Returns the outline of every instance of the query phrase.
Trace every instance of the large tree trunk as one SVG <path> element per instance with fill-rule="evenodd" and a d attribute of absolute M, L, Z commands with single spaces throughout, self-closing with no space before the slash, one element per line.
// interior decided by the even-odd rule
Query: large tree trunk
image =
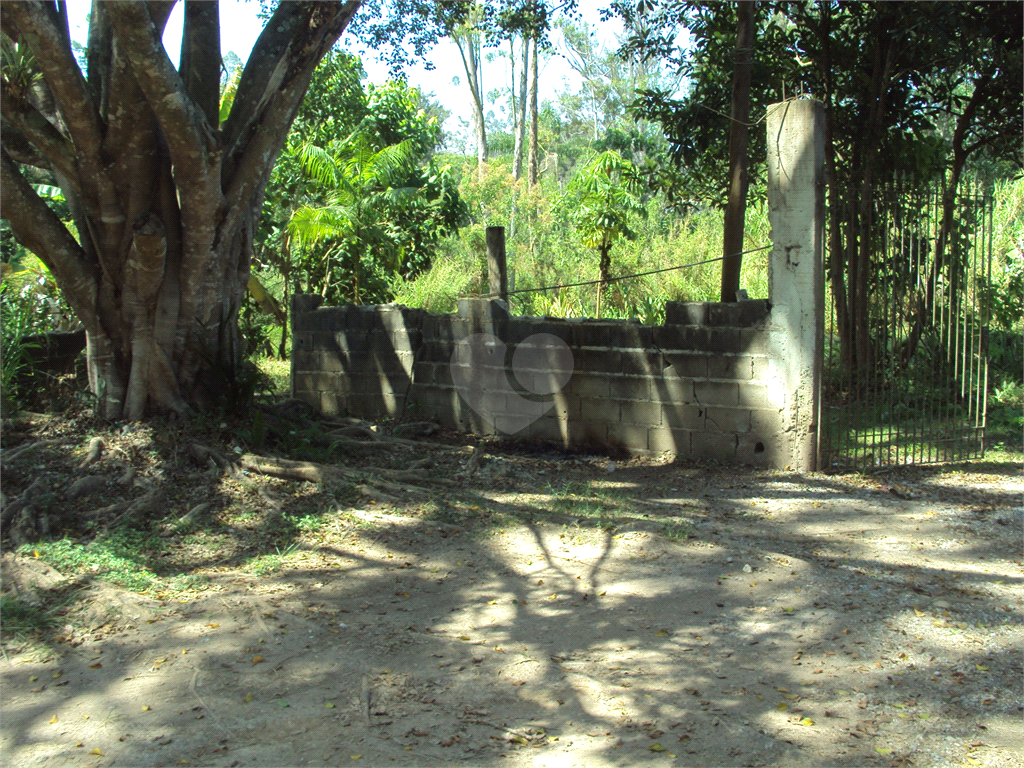
<path fill-rule="evenodd" d="M 730 183 L 728 200 L 724 216 L 723 257 L 721 279 L 720 302 L 734 302 L 739 288 L 743 246 L 746 201 L 749 182 L 748 168 L 749 116 L 751 79 L 754 37 L 754 14 L 756 3 L 752 0 L 741 0 L 737 5 L 737 36 L 731 114 L 729 147 L 730 165 Z"/>
<path fill-rule="evenodd" d="M 185 412 L 209 406 L 227 393 L 241 356 L 237 316 L 248 278 L 253 234 L 267 180 L 318 62 L 335 43 L 361 2 L 283 2 L 273 14 L 250 55 L 228 121 L 219 126 L 219 11 L 216 3 L 186 0 L 181 70 L 174 70 L 160 39 L 173 2 L 95 2 L 90 23 L 87 80 L 80 71 L 53 3 L 31 2 L 5 4 L 3 30 L 29 46 L 44 78 L 42 88 L 55 108 L 3 81 L 4 144 L 0 165 L 4 214 L 19 241 L 46 262 L 87 331 L 89 379 L 103 417 L 136 420 L 148 410 Z M 79 235 L 77 240 L 38 196 L 22 174 L 19 163 L 48 169 L 65 194 Z"/>

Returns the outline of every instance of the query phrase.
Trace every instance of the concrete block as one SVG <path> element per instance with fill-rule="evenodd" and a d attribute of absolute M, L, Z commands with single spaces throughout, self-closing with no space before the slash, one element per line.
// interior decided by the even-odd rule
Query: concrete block
<path fill-rule="evenodd" d="M 336 392 L 321 392 L 319 409 L 321 413 L 328 415 L 338 415 L 345 416 L 349 414 L 349 397 Z"/>
<path fill-rule="evenodd" d="M 620 419 L 622 423 L 640 424 L 657 427 L 662 425 L 662 405 L 659 403 L 630 400 L 619 401 Z"/>
<path fill-rule="evenodd" d="M 578 348 L 573 350 L 573 355 L 575 370 L 589 372 L 615 373 L 621 371 L 621 355 L 619 351 L 608 348 Z"/>
<path fill-rule="evenodd" d="M 560 339 L 568 345 L 572 346 L 572 329 L 568 322 L 560 319 L 544 319 L 517 317 L 513 317 L 504 325 L 504 333 L 500 336 L 508 345 L 517 345 L 522 343 L 532 336 L 543 334 L 548 334 Z"/>
<path fill-rule="evenodd" d="M 578 424 L 582 417 L 581 399 L 570 395 L 559 393 L 552 398 L 553 404 L 551 413 L 560 418 L 569 418 Z"/>
<path fill-rule="evenodd" d="M 752 380 L 766 381 L 770 379 L 772 375 L 772 368 L 770 359 L 766 356 L 762 355 L 751 356 L 752 369 L 751 374 Z"/>
<path fill-rule="evenodd" d="M 291 357 L 291 365 L 293 371 L 306 372 L 319 372 L 325 370 L 322 358 L 320 354 L 311 352 L 306 350 L 293 350 Z"/>
<path fill-rule="evenodd" d="M 714 405 L 735 406 L 739 405 L 739 384 L 732 382 L 702 381 L 694 381 L 694 397 L 696 402 L 702 405 Z"/>
<path fill-rule="evenodd" d="M 751 434 L 738 436 L 738 443 L 736 453 L 736 462 L 759 467 L 784 468 L 789 462 L 789 457 L 784 448 L 788 441 L 777 438 L 773 439 L 766 439 L 762 436 Z"/>
<path fill-rule="evenodd" d="M 451 361 L 452 355 L 455 350 L 455 342 L 449 339 L 444 340 L 440 339 L 430 339 L 424 341 L 419 351 L 419 359 L 427 362 L 431 362 L 447 364 Z"/>
<path fill-rule="evenodd" d="M 627 400 L 653 400 L 652 393 L 652 384 L 654 380 L 648 376 L 610 376 L 608 380 L 609 396 L 613 398 Z"/>
<path fill-rule="evenodd" d="M 691 456 L 695 459 L 701 459 L 724 463 L 735 463 L 737 451 L 737 435 L 701 433 L 703 434 L 693 434 L 691 440 Z"/>
<path fill-rule="evenodd" d="M 414 352 L 422 345 L 422 333 L 417 329 L 412 331 L 406 332 L 401 331 L 391 332 L 390 337 L 391 347 L 397 351 Z"/>
<path fill-rule="evenodd" d="M 709 356 L 701 352 L 671 352 L 664 355 L 666 366 L 664 373 L 666 377 L 673 376 L 688 379 L 702 379 L 708 377 Z"/>
<path fill-rule="evenodd" d="M 350 409 L 354 415 L 363 418 L 390 418 L 399 416 L 404 411 L 405 397 L 393 392 L 384 391 L 377 394 L 354 397 L 349 398 Z"/>
<path fill-rule="evenodd" d="M 581 347 L 615 347 L 614 338 L 615 325 L 608 321 L 587 319 L 580 323 L 567 324 L 571 334 L 570 346 L 574 348 Z"/>
<path fill-rule="evenodd" d="M 680 429 L 697 432 L 702 432 L 706 425 L 706 408 L 690 405 L 676 405 L 662 404 L 662 426 L 672 429 Z"/>
<path fill-rule="evenodd" d="M 504 372 L 509 376 L 510 387 L 517 392 L 522 387 L 520 394 L 527 397 L 550 396 L 564 390 L 571 379 L 567 372 L 561 371 L 518 370 Z"/>
<path fill-rule="evenodd" d="M 621 349 L 651 349 L 654 345 L 654 334 L 652 326 L 646 326 L 630 321 L 618 321 L 610 326 L 611 335 L 609 345 Z"/>
<path fill-rule="evenodd" d="M 707 323 L 709 302 L 666 302 L 666 325 L 703 325 Z"/>
<path fill-rule="evenodd" d="M 678 458 L 688 457 L 690 453 L 690 446 L 691 432 L 684 429 L 670 429 L 662 427 L 656 428 L 648 428 L 648 450 L 653 454 L 672 453 Z"/>
<path fill-rule="evenodd" d="M 750 380 L 752 373 L 752 357 L 745 355 L 723 355 L 711 355 L 708 359 L 708 377 L 715 379 L 725 379 Z"/>
<path fill-rule="evenodd" d="M 740 318 L 740 308 L 737 303 L 711 303 L 708 307 L 708 324 L 717 327 L 738 327 Z"/>
<path fill-rule="evenodd" d="M 740 327 L 752 327 L 765 321 L 770 317 L 771 305 L 767 299 L 749 299 L 737 303 L 740 310 L 739 323 Z"/>
<path fill-rule="evenodd" d="M 580 417 L 583 422 L 602 422 L 607 423 L 618 422 L 621 417 L 619 406 L 619 401 L 603 398 L 580 398 Z"/>
<path fill-rule="evenodd" d="M 742 351 L 741 344 L 740 329 L 735 328 L 715 327 L 709 328 L 708 345 L 708 351 L 714 353 L 738 353 Z"/>
<path fill-rule="evenodd" d="M 309 372 L 298 372 L 294 375 L 295 389 L 313 392 L 330 391 L 346 394 L 352 390 L 352 381 L 350 377 L 341 373 Z"/>
<path fill-rule="evenodd" d="M 774 402 L 773 393 L 778 393 L 778 387 L 772 383 L 744 382 L 738 385 L 738 402 L 746 407 L 767 409 L 780 407 L 782 403 Z"/>
<path fill-rule="evenodd" d="M 661 374 L 663 363 L 661 353 L 644 349 L 622 349 L 620 355 L 621 373 L 629 375 L 639 375 L 648 376 Z"/>
<path fill-rule="evenodd" d="M 580 397 L 599 398 L 606 398 L 609 394 L 609 377 L 596 374 L 580 374 L 578 373 L 573 375 L 566 389 L 568 394 L 575 395 Z"/>
<path fill-rule="evenodd" d="M 751 433 L 765 438 L 774 439 L 784 431 L 782 413 L 777 409 L 755 409 L 751 409 Z"/>
<path fill-rule="evenodd" d="M 336 334 L 318 333 L 314 333 L 306 336 L 309 341 L 309 349 L 313 351 L 321 351 L 335 353 L 342 351 L 347 351 L 347 345 L 341 346 L 336 338 Z"/>
<path fill-rule="evenodd" d="M 568 448 L 572 442 L 572 435 L 571 422 L 567 419 L 562 419 L 554 417 L 544 416 L 530 424 L 525 431 L 530 438 L 552 442 Z"/>
<path fill-rule="evenodd" d="M 769 353 L 769 331 L 761 329 L 740 329 L 740 347 L 739 351 L 754 355 L 764 355 Z"/>
<path fill-rule="evenodd" d="M 676 404 L 687 404 L 695 402 L 694 397 L 693 380 L 670 375 L 672 369 L 668 368 L 664 377 L 650 379 L 651 393 L 651 399 L 658 402 Z"/>
<path fill-rule="evenodd" d="M 625 450 L 631 454 L 645 454 L 648 450 L 647 437 L 649 428 L 645 426 L 617 423 L 609 423 L 607 427 L 607 440 L 609 444 Z"/>
<path fill-rule="evenodd" d="M 708 406 L 706 416 L 706 431 L 713 433 L 745 433 L 750 432 L 751 420 L 750 410 L 743 408 L 732 408 L 713 406 Z"/>

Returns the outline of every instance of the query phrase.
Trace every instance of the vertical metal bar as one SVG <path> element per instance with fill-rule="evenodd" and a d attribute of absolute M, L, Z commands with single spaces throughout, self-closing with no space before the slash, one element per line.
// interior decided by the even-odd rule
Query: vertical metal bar
<path fill-rule="evenodd" d="M 987 432 L 987 399 L 989 358 L 988 353 L 988 328 L 991 322 L 990 307 L 986 305 L 983 318 L 982 357 L 984 368 L 983 384 L 981 392 L 982 404 L 981 429 L 981 456 L 984 458 Z M 989 233 L 986 270 L 986 285 L 991 285 L 991 277 L 994 231 L 994 213 L 995 199 L 994 194 L 989 202 Z"/>
<path fill-rule="evenodd" d="M 886 262 L 889 267 L 888 290 L 888 301 L 886 301 L 887 293 L 882 295 L 883 306 L 885 306 L 887 316 L 885 324 L 886 336 L 882 349 L 888 372 L 892 370 L 892 354 L 895 350 L 896 317 L 895 306 L 896 299 L 895 292 L 898 271 L 894 267 L 899 265 L 896 254 L 890 251 L 893 247 L 893 225 L 899 214 L 893 204 L 887 214 L 885 235 L 886 243 Z M 898 449 L 895 453 L 893 440 L 895 415 L 894 411 L 893 388 L 897 385 L 892 376 L 883 373 L 883 378 L 888 390 L 888 401 L 887 405 L 888 419 L 886 434 L 886 464 L 891 465 L 898 462 Z M 903 203 L 901 194 L 898 199 L 899 204 Z"/>
<path fill-rule="evenodd" d="M 971 277 L 971 379 L 967 394 L 968 404 L 968 416 L 967 429 L 969 454 L 972 459 L 977 458 L 978 432 L 976 427 L 980 411 L 978 407 L 978 385 L 981 379 L 981 330 L 978 322 L 981 316 L 981 291 L 978 281 L 978 253 L 985 251 L 985 204 L 983 198 L 979 197 L 977 202 L 978 216 L 978 226 L 981 243 L 976 238 L 972 252 Z M 979 196 L 983 191 L 979 188 Z"/>
<path fill-rule="evenodd" d="M 934 395 L 936 365 L 932 364 L 929 369 L 930 419 L 929 462 L 937 460 L 936 439 L 939 435 L 936 424 L 939 418 L 939 413 Z M 934 288 L 933 287 L 932 330 L 934 335 L 936 328 L 941 335 L 942 299 L 940 292 L 940 278 L 938 265 L 934 264 L 932 272 Z M 937 243 L 938 237 L 938 230 L 935 219 L 935 196 L 939 193 L 937 184 L 931 192 L 929 203 L 929 226 Z M 940 335 L 935 353 L 941 357 L 942 351 L 942 340 Z M 934 262 L 938 257 L 934 249 L 931 255 Z"/>
<path fill-rule="evenodd" d="M 978 211 L 977 196 L 972 202 L 972 219 L 975 223 L 971 246 L 968 256 L 967 271 L 965 282 L 965 313 L 964 362 L 965 376 L 962 388 L 963 403 L 961 417 L 960 435 L 962 444 L 961 453 L 965 459 L 973 458 L 973 437 L 972 422 L 974 413 L 975 353 L 976 334 L 975 330 L 976 274 L 978 238 L 984 238 L 984 230 L 978 226 L 977 219 Z"/>

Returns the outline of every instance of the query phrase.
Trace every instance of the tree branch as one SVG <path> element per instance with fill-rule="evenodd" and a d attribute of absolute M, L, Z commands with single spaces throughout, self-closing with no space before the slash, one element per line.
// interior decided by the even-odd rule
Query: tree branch
<path fill-rule="evenodd" d="M 76 191 L 80 193 L 81 189 L 75 157 L 75 147 L 34 106 L 14 93 L 6 79 L 0 86 L 0 110 L 3 114 L 3 119 L 11 124 L 17 131 L 17 135 L 45 158 L 51 168 L 59 172 L 69 179 L 75 186 Z M 4 139 L 5 147 L 10 138 L 6 135 Z"/>
<path fill-rule="evenodd" d="M 117 40 L 118 46 L 132 65 L 132 73 L 162 128 L 166 138 L 180 188 L 193 184 L 206 184 L 219 156 L 216 138 L 205 117 L 185 90 L 184 85 L 164 50 L 157 28 L 145 4 L 134 2 L 109 2 L 107 9 Z"/>
<path fill-rule="evenodd" d="M 179 70 L 186 90 L 202 111 L 210 125 L 216 128 L 219 124 L 220 29 L 219 0 L 185 0 L 185 15 L 180 65 Z"/>
<path fill-rule="evenodd" d="M 240 80 L 230 115 L 223 128 L 225 155 L 225 188 L 239 186 L 235 179 L 238 169 L 254 158 L 265 158 L 267 148 L 272 147 L 271 164 L 285 138 L 317 64 L 338 39 L 361 5 L 362 0 L 348 0 L 343 3 L 293 2 L 280 4 L 258 39 Z M 288 119 L 283 127 L 274 119 Z M 258 125 L 265 129 L 256 131 Z"/>
<path fill-rule="evenodd" d="M 3 198 L 3 213 L 19 242 L 39 257 L 55 276 L 65 295 L 79 317 L 88 326 L 96 321 L 95 307 L 97 288 L 95 269 L 80 246 L 57 216 L 33 190 L 5 151 L 0 153 L 0 192 Z"/>
<path fill-rule="evenodd" d="M 12 16 L 21 34 L 28 44 L 59 107 L 78 152 L 98 159 L 103 130 L 84 77 L 71 51 L 68 38 L 55 23 L 53 8 L 45 3 L 35 1 L 12 3 L 5 6 L 5 13 Z"/>
<path fill-rule="evenodd" d="M 18 163 L 52 171 L 52 166 L 20 132 L 12 124 L 8 123 L 3 126 L 3 146 L 13 160 Z"/>
<path fill-rule="evenodd" d="M 253 101 L 252 92 L 237 119 L 251 125 L 252 129 L 234 145 L 236 154 L 225 156 L 223 178 L 227 193 L 228 213 L 220 232 L 231 232 L 239 217 L 258 212 L 262 202 L 262 194 L 277 156 L 287 136 L 317 65 L 338 39 L 358 10 L 362 0 L 349 0 L 343 3 L 293 3 L 305 10 L 304 23 L 299 25 L 293 18 L 289 31 L 293 40 L 282 49 L 272 68 L 274 75 L 258 103 Z M 225 129 L 230 134 L 229 125 L 236 116 L 238 96 Z M 261 72 L 268 72 L 264 62 L 259 65 Z M 264 48 L 270 56 L 270 42 Z M 268 30 L 274 27 L 273 19 L 267 26 Z M 249 60 L 253 61 L 256 54 L 255 48 Z M 257 123 L 262 130 L 254 130 Z M 257 49 L 263 40 L 262 34 Z"/>

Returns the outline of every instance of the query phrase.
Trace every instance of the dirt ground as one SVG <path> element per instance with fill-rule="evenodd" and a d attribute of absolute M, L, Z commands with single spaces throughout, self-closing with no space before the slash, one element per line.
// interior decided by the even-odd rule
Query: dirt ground
<path fill-rule="evenodd" d="M 252 489 L 216 496 L 210 536 L 218 536 L 219 556 L 195 556 L 208 539 L 172 535 L 169 561 L 194 563 L 189 572 L 205 580 L 186 589 L 136 593 L 110 585 L 101 569 L 58 572 L 26 549 L 3 557 L 3 590 L 28 600 L 73 595 L 53 632 L 33 641 L 6 636 L 0 667 L 3 763 L 21 766 L 224 766 L 389 765 L 624 766 L 1012 766 L 1024 764 L 1022 596 L 1024 517 L 1020 468 L 1009 464 L 913 468 L 873 476 L 812 474 L 643 462 L 488 448 L 476 469 L 459 446 L 408 446 L 395 464 L 426 458 L 445 486 L 426 494 L 415 488 L 399 503 L 338 494 L 274 562 L 279 570 L 254 568 L 243 537 L 259 533 L 260 517 L 243 518 L 237 508 Z M 4 490 L 9 496 L 41 473 L 53 473 L 60 450 L 75 467 L 87 440 L 72 448 L 52 446 L 12 468 Z M 308 506 L 319 492 L 314 484 L 273 480 L 273 492 Z M 167 496 L 168 518 L 179 517 L 197 498 L 181 486 Z M 164 470 L 125 450 L 150 477 Z M 104 457 L 90 472 L 120 471 Z"/>

